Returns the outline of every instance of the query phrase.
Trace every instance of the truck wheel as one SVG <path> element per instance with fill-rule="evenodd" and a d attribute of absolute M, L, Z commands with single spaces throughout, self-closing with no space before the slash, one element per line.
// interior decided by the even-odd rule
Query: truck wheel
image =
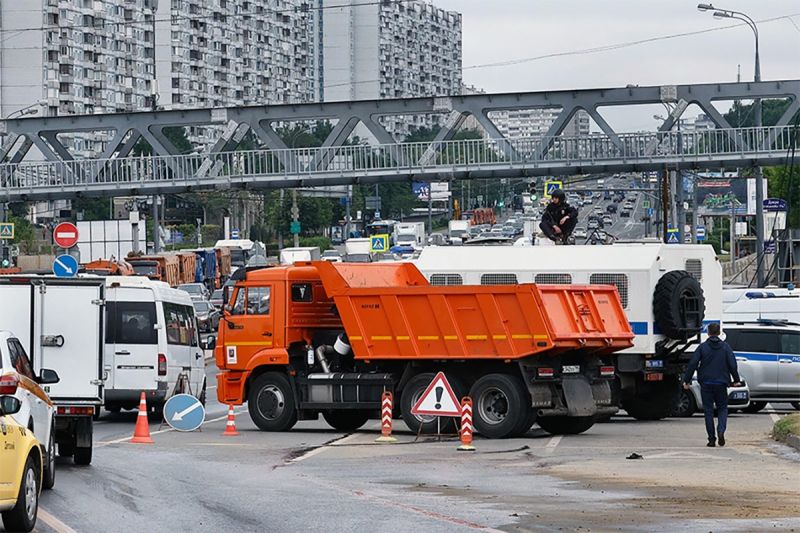
<path fill-rule="evenodd" d="M 328 424 L 335 429 L 345 432 L 351 432 L 356 430 L 363 426 L 368 421 L 370 417 L 369 411 L 359 410 L 346 410 L 341 410 L 323 411 L 323 417 Z"/>
<path fill-rule="evenodd" d="M 762 410 L 766 406 L 766 402 L 760 401 L 751 401 L 748 407 L 744 408 L 742 412 L 753 414 L 751 413 L 756 413 Z"/>
<path fill-rule="evenodd" d="M 698 334 L 702 330 L 705 308 L 703 290 L 698 280 L 686 271 L 675 270 L 666 273 L 659 280 L 654 291 L 653 302 L 653 312 L 656 325 L 665 336 L 672 339 L 681 339 Z M 687 302 L 688 298 L 697 298 L 698 304 L 699 316 L 694 317 L 686 312 L 689 308 Z"/>
<path fill-rule="evenodd" d="M 252 421 L 263 431 L 286 431 L 292 428 L 297 420 L 297 415 L 294 396 L 289 382 L 285 375 L 275 372 L 268 372 L 256 378 L 250 388 L 248 399 L 248 408 Z"/>
<path fill-rule="evenodd" d="M 401 415 L 409 430 L 416 434 L 435 434 L 437 430 L 437 416 L 417 415 L 412 414 L 411 410 L 435 377 L 435 373 L 421 373 L 410 379 L 403 389 L 400 399 L 400 409 Z M 440 421 L 438 427 L 442 433 L 452 433 L 456 431 L 455 419 L 450 417 L 443 417 Z M 457 377 L 447 374 L 448 381 L 459 399 L 465 388 L 463 384 Z"/>
<path fill-rule="evenodd" d="M 524 420 L 520 427 L 513 432 L 509 437 L 521 437 L 527 434 L 527 433 L 533 426 L 536 422 L 537 418 L 537 411 L 531 408 L 528 415 Z"/>
<path fill-rule="evenodd" d="M 549 417 L 540 417 L 537 421 L 540 427 L 550 434 L 557 435 L 573 435 L 583 433 L 593 426 L 595 422 L 595 416 L 551 416 Z"/>
<path fill-rule="evenodd" d="M 677 401 L 680 390 L 680 383 L 677 378 L 671 378 L 665 375 L 665 381 L 648 383 L 643 391 L 630 398 L 623 400 L 622 405 L 629 415 L 638 420 L 659 420 L 668 417 L 671 413 Z"/>
<path fill-rule="evenodd" d="M 691 417 L 697 409 L 697 406 L 692 393 L 686 390 L 681 390 L 678 401 L 673 409 L 672 416 L 677 417 Z"/>
<path fill-rule="evenodd" d="M 76 447 L 74 455 L 74 461 L 76 465 L 90 465 L 92 460 L 92 453 L 93 449 L 90 445 L 89 447 Z"/>
<path fill-rule="evenodd" d="M 55 483 L 55 419 L 52 419 L 48 447 L 42 455 L 45 464 L 43 470 L 42 487 L 44 490 L 48 490 L 52 489 Z"/>
<path fill-rule="evenodd" d="M 470 395 L 473 401 L 473 413 L 475 430 L 487 438 L 504 438 L 512 436 L 522 428 L 527 422 L 531 408 L 526 389 L 520 379 L 513 375 L 496 373 L 484 376 L 477 380 L 470 390 Z"/>
<path fill-rule="evenodd" d="M 58 443 L 58 453 L 59 457 L 67 458 L 73 456 L 75 452 L 75 446 L 71 443 Z"/>
<path fill-rule="evenodd" d="M 6 531 L 19 531 L 28 532 L 34 529 L 38 512 L 38 500 L 40 492 L 38 487 L 39 473 L 35 460 L 33 456 L 29 456 L 26 461 L 15 506 L 10 510 L 2 513 L 2 519 Z"/>

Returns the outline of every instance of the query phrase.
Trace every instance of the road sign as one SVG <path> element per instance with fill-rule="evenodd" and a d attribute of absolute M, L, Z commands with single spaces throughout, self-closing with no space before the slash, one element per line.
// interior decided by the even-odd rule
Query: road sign
<path fill-rule="evenodd" d="M 230 238 L 233 239 L 239 239 L 240 235 L 240 233 L 238 229 L 232 229 L 230 233 Z"/>
<path fill-rule="evenodd" d="M 706 238 L 706 230 L 705 226 L 697 226 L 695 232 L 695 234 L 697 241 L 704 241 Z"/>
<path fill-rule="evenodd" d="M 411 410 L 412 415 L 447 416 L 460 417 L 461 413 L 460 404 L 452 388 L 446 378 L 443 372 L 439 372 L 432 381 Z"/>
<path fill-rule="evenodd" d="M 378 235 L 372 235 L 370 238 L 370 249 L 372 253 L 384 253 L 389 251 L 389 234 L 380 234 Z"/>
<path fill-rule="evenodd" d="M 199 400 L 193 396 L 188 394 L 178 394 L 171 397 L 165 404 L 163 409 L 164 419 L 174 430 L 187 432 L 196 430 L 201 426 L 205 419 L 205 409 Z"/>
<path fill-rule="evenodd" d="M 650 200 L 648 199 L 644 199 L 642 202 L 642 207 L 646 209 L 650 208 L 651 207 Z"/>
<path fill-rule="evenodd" d="M 76 226 L 68 221 L 57 225 L 53 232 L 53 238 L 56 245 L 63 249 L 69 249 L 76 245 L 78 241 L 78 230 Z"/>
<path fill-rule="evenodd" d="M 66 254 L 62 254 L 55 258 L 53 265 L 53 273 L 58 277 L 75 277 L 78 272 L 78 261 L 73 257 Z"/>
<path fill-rule="evenodd" d="M 767 240 L 764 244 L 764 253 L 769 254 L 776 254 L 777 252 L 777 244 L 775 240 Z"/>
<path fill-rule="evenodd" d="M 646 212 L 646 216 L 649 217 L 653 217 L 654 215 L 654 209 L 652 208 L 647 208 Z"/>
<path fill-rule="evenodd" d="M 763 209 L 766 211 L 787 211 L 787 203 L 785 200 L 778 198 L 768 198 L 763 200 Z"/>
<path fill-rule="evenodd" d="M 544 191 L 544 196 L 549 198 L 554 191 L 558 189 L 563 189 L 563 181 L 546 181 Z"/>
<path fill-rule="evenodd" d="M 0 239 L 14 239 L 15 233 L 15 227 L 14 223 L 0 223 Z"/>
<path fill-rule="evenodd" d="M 679 233 L 679 228 L 667 229 L 668 238 L 667 236 L 667 244 L 680 244 Z"/>
<path fill-rule="evenodd" d="M 301 223 L 298 221 L 292 221 L 290 224 L 290 233 L 294 235 L 296 234 L 300 234 L 301 230 Z"/>
<path fill-rule="evenodd" d="M 365 208 L 379 211 L 381 208 L 381 196 L 366 196 L 365 199 Z"/>

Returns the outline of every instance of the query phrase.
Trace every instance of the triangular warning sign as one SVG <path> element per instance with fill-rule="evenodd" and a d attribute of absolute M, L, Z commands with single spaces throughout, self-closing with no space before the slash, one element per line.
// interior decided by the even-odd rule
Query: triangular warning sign
<path fill-rule="evenodd" d="M 452 388 L 446 378 L 443 372 L 439 372 L 432 381 L 411 410 L 412 415 L 446 416 L 461 417 L 461 411 L 459 402 Z"/>
<path fill-rule="evenodd" d="M 7 238 L 9 239 L 14 237 L 14 225 L 10 223 L 6 224 L 0 224 L 0 238 Z"/>
<path fill-rule="evenodd" d="M 668 242 L 671 244 L 679 244 L 679 242 L 678 233 L 672 231 L 669 235 Z"/>

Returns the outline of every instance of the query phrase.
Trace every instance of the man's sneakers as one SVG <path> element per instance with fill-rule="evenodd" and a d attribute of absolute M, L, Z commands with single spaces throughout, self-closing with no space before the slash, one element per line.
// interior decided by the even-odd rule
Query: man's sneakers
<path fill-rule="evenodd" d="M 709 438 L 706 446 L 709 447 L 716 447 L 716 441 L 717 440 Z"/>
<path fill-rule="evenodd" d="M 720 447 L 724 447 L 726 443 L 723 432 L 718 435 L 718 442 Z"/>

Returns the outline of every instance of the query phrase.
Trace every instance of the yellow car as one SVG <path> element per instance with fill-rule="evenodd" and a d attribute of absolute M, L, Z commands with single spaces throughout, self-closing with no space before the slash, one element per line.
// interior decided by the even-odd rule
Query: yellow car
<path fill-rule="evenodd" d="M 40 444 L 31 431 L 20 425 L 10 416 L 21 409 L 21 402 L 12 395 L 0 396 L 0 510 L 5 531 L 17 531 L 30 532 L 34 527 L 37 519 L 39 498 L 43 473 L 42 466 L 42 454 Z"/>

